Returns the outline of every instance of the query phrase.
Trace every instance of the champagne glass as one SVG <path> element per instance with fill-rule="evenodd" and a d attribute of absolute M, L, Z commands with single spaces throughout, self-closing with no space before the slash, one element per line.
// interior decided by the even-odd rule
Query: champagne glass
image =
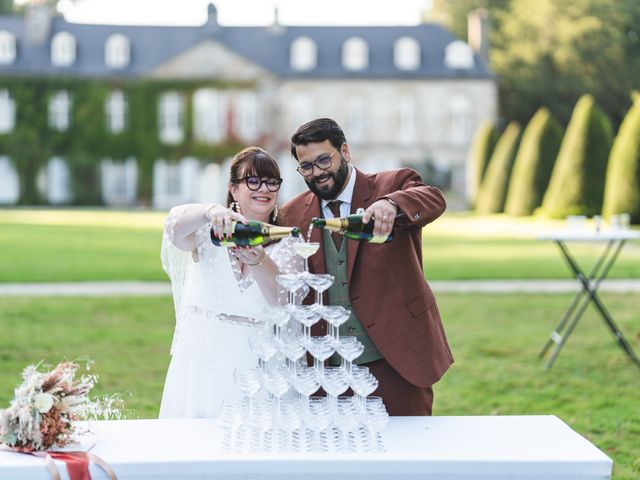
<path fill-rule="evenodd" d="M 374 452 L 384 451 L 381 440 L 379 437 L 379 432 L 381 432 L 389 421 L 389 416 L 381 397 L 374 396 L 366 398 L 364 415 L 362 417 L 362 421 L 366 428 L 368 433 L 368 450 Z"/>
<path fill-rule="evenodd" d="M 322 444 L 322 432 L 326 430 L 330 423 L 330 415 L 326 397 L 315 397 L 313 396 L 309 398 L 309 403 L 307 412 L 304 418 L 305 424 L 312 433 L 312 439 L 310 442 L 311 446 L 314 451 L 327 451 L 327 446 Z"/>
<path fill-rule="evenodd" d="M 356 394 L 357 401 L 358 401 L 362 412 L 366 412 L 366 397 L 372 393 L 377 389 L 379 383 L 377 379 L 370 373 L 368 368 L 364 367 L 357 367 L 352 369 L 352 374 L 350 378 L 351 387 Z"/>
<path fill-rule="evenodd" d="M 337 397 L 345 392 L 349 387 L 349 378 L 342 367 L 324 367 L 324 374 L 321 381 L 323 388 L 327 394 L 329 406 L 329 410 L 332 415 L 335 414 L 337 407 Z"/>
<path fill-rule="evenodd" d="M 254 367 L 242 370 L 236 368 L 234 371 L 234 381 L 236 385 L 248 400 L 248 414 L 250 417 L 253 413 L 253 398 L 260 389 L 261 388 L 260 379 L 260 371 L 259 367 Z"/>
<path fill-rule="evenodd" d="M 362 354 L 364 350 L 364 346 L 356 337 L 350 336 L 346 336 L 338 339 L 336 343 L 336 350 L 342 358 L 342 365 L 348 375 L 352 375 L 353 361 Z"/>
<path fill-rule="evenodd" d="M 356 430 L 360 421 L 360 416 L 358 411 L 358 407 L 352 396 L 339 396 L 336 405 L 336 411 L 334 415 L 334 422 L 341 434 L 341 449 L 344 451 L 351 451 L 354 449 L 350 446 L 349 439 L 350 435 Z"/>
<path fill-rule="evenodd" d="M 249 337 L 249 342 L 251 350 L 258 358 L 258 362 L 261 369 L 264 369 L 267 362 L 277 353 L 277 349 L 273 341 L 273 338 L 264 334 L 260 334 Z"/>
<path fill-rule="evenodd" d="M 290 389 L 289 378 L 289 372 L 284 366 L 280 366 L 264 371 L 261 377 L 262 385 L 269 393 L 274 403 L 274 411 L 277 417 L 281 414 L 281 398 Z"/>
<path fill-rule="evenodd" d="M 273 325 L 276 338 L 279 339 L 281 338 L 281 333 L 282 327 L 286 325 L 290 321 L 292 317 L 291 310 L 283 306 L 273 305 L 275 306 L 269 306 L 264 309 L 266 321 L 270 323 L 268 324 Z"/>
<path fill-rule="evenodd" d="M 297 307 L 295 312 L 293 316 L 295 320 L 302 324 L 304 328 L 304 338 L 308 341 L 311 336 L 311 327 L 321 319 L 321 313 L 312 305 L 305 305 Z"/>
<path fill-rule="evenodd" d="M 305 355 L 306 351 L 305 344 L 306 340 L 303 336 L 290 332 L 288 332 L 282 336 L 281 349 L 286 358 L 291 377 L 295 376 L 297 362 Z"/>
<path fill-rule="evenodd" d="M 339 327 L 347 321 L 350 317 L 351 311 L 341 306 L 325 306 L 322 310 L 322 316 L 330 325 L 330 334 L 336 341 L 339 340 Z"/>
<path fill-rule="evenodd" d="M 317 252 L 320 246 L 319 242 L 302 242 L 298 243 L 295 243 L 293 247 L 296 254 L 304 258 L 305 264 L 304 272 L 308 272 L 308 258 Z"/>
<path fill-rule="evenodd" d="M 315 298 L 315 304 L 322 306 L 323 302 L 322 294 L 326 290 L 332 285 L 334 281 L 334 277 L 329 274 L 314 274 L 308 276 L 305 280 L 306 284 L 310 287 L 314 289 L 316 293 Z"/>
<path fill-rule="evenodd" d="M 293 432 L 301 426 L 301 418 L 297 399 L 282 399 L 280 403 L 280 411 L 278 415 L 278 423 L 279 431 L 284 434 L 284 442 L 279 442 L 282 446 L 281 451 L 290 452 L 294 450 L 292 444 Z"/>
<path fill-rule="evenodd" d="M 333 345 L 331 337 L 325 336 L 320 337 L 311 337 L 307 342 L 306 347 L 309 352 L 314 358 L 314 368 L 318 379 L 322 379 L 324 375 L 324 361 L 330 357 L 334 353 L 335 349 Z"/>
<path fill-rule="evenodd" d="M 276 276 L 276 280 L 279 285 L 289 292 L 288 301 L 290 305 L 295 305 L 295 292 L 304 285 L 304 280 L 301 275 L 297 274 L 281 274 Z"/>

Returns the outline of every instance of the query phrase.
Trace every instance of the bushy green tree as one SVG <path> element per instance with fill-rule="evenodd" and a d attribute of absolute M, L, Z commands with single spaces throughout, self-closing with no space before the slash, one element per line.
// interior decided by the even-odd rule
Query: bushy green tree
<path fill-rule="evenodd" d="M 490 160 L 483 180 L 478 193 L 476 205 L 476 212 L 481 214 L 498 213 L 503 211 L 506 196 L 506 192 L 519 142 L 521 129 L 520 125 L 516 122 L 511 122 L 502 134 L 495 148 Z"/>
<path fill-rule="evenodd" d="M 489 161 L 499 137 L 499 132 L 491 121 L 486 121 L 479 126 L 474 136 L 467 163 L 468 181 L 467 191 L 470 202 L 475 205 L 477 195 L 485 173 Z"/>
<path fill-rule="evenodd" d="M 505 212 L 511 215 L 518 216 L 530 215 L 541 205 L 543 196 L 547 188 L 553 167 L 562 139 L 564 129 L 548 108 L 542 107 L 532 118 L 524 131 L 519 149 L 514 164 L 505 205 Z"/>
<path fill-rule="evenodd" d="M 610 121 L 597 105 L 592 95 L 585 95 L 577 103 L 566 131 L 552 174 L 549 186 L 544 196 L 542 208 L 543 214 L 553 218 L 562 218 L 568 215 L 578 214 L 591 215 L 600 213 L 602 208 L 604 181 L 612 140 L 612 129 Z"/>
<path fill-rule="evenodd" d="M 615 139 L 609 158 L 604 195 L 603 214 L 608 217 L 615 214 L 624 213 L 630 213 L 632 223 L 640 223 L 640 98 L 636 97 L 633 105 L 626 116 Z"/>

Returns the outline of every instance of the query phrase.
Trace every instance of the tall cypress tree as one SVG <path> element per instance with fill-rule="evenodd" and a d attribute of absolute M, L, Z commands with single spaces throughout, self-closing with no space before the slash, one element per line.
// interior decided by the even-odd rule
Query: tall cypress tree
<path fill-rule="evenodd" d="M 612 129 L 610 121 L 598 106 L 592 95 L 583 95 L 576 104 L 556 161 L 548 188 L 543 199 L 542 212 L 551 218 L 562 218 L 568 215 L 578 214 L 593 215 L 601 212 L 603 199 L 604 181 L 612 140 Z"/>
<path fill-rule="evenodd" d="M 610 154 L 605 185 L 604 197 L 603 214 L 608 217 L 614 214 L 623 213 L 630 213 L 632 223 L 640 223 L 640 96 L 638 96 L 623 121 L 616 137 Z"/>
<path fill-rule="evenodd" d="M 543 196 L 547 188 L 555 160 L 557 156 L 564 130 L 560 123 L 546 107 L 541 107 L 532 118 L 524 131 L 515 161 L 506 199 L 505 212 L 511 215 L 518 216 L 530 215 L 541 205 Z"/>
<path fill-rule="evenodd" d="M 474 137 L 470 151 L 467 164 L 467 186 L 468 198 L 472 205 L 475 205 L 479 189 L 485 174 L 488 163 L 499 137 L 499 132 L 491 121 L 484 121 L 478 128 Z"/>
<path fill-rule="evenodd" d="M 481 214 L 498 213 L 503 211 L 507 190 L 515 156 L 517 151 L 520 138 L 521 126 L 516 122 L 511 122 L 507 127 L 501 136 L 490 159 L 489 164 L 478 194 L 476 205 L 476 212 Z"/>

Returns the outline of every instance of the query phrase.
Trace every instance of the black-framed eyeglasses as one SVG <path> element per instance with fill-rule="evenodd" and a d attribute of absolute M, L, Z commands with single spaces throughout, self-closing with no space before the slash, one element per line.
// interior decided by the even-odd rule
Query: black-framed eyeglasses
<path fill-rule="evenodd" d="M 314 166 L 321 170 L 327 170 L 331 166 L 332 158 L 338 149 L 339 148 L 335 148 L 331 154 L 325 154 L 320 156 L 313 161 L 309 162 L 300 163 L 297 170 L 301 175 L 305 176 L 312 175 Z"/>
<path fill-rule="evenodd" d="M 248 190 L 256 191 L 260 189 L 263 184 L 265 184 L 270 192 L 275 192 L 279 190 L 282 183 L 282 178 L 273 178 L 262 179 L 258 176 L 250 175 L 251 176 L 246 176 L 233 182 L 238 184 L 244 181 L 246 183 Z"/>

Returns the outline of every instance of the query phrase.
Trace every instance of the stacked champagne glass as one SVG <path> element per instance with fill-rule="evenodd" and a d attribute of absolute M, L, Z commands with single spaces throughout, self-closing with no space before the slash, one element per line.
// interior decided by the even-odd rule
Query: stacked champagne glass
<path fill-rule="evenodd" d="M 362 354 L 364 347 L 356 337 L 340 337 L 339 328 L 350 317 L 350 311 L 342 306 L 323 305 L 323 294 L 334 282 L 333 276 L 326 274 L 312 274 L 308 272 L 307 259 L 319 249 L 319 243 L 296 243 L 296 253 L 305 258 L 305 269 L 302 273 L 278 275 L 276 280 L 287 294 L 288 300 L 284 305 L 272 306 L 265 309 L 265 327 L 250 339 L 250 346 L 258 360 L 258 365 L 250 369 L 235 371 L 235 381 L 243 396 L 240 402 L 224 404 L 219 418 L 225 434 L 223 444 L 227 452 L 320 452 L 325 451 L 348 452 L 376 452 L 385 450 L 380 433 L 388 421 L 388 414 L 381 398 L 371 396 L 378 386 L 378 380 L 364 367 L 355 365 L 354 360 Z M 323 320 L 329 325 L 328 334 L 324 336 L 312 336 L 310 327 Z M 299 304 L 311 288 L 315 293 L 315 303 L 308 305 Z M 340 358 L 340 366 L 325 366 L 325 361 L 333 356 Z M 327 396 L 314 396 L 321 387 Z M 354 395 L 345 395 L 350 388 Z"/>

